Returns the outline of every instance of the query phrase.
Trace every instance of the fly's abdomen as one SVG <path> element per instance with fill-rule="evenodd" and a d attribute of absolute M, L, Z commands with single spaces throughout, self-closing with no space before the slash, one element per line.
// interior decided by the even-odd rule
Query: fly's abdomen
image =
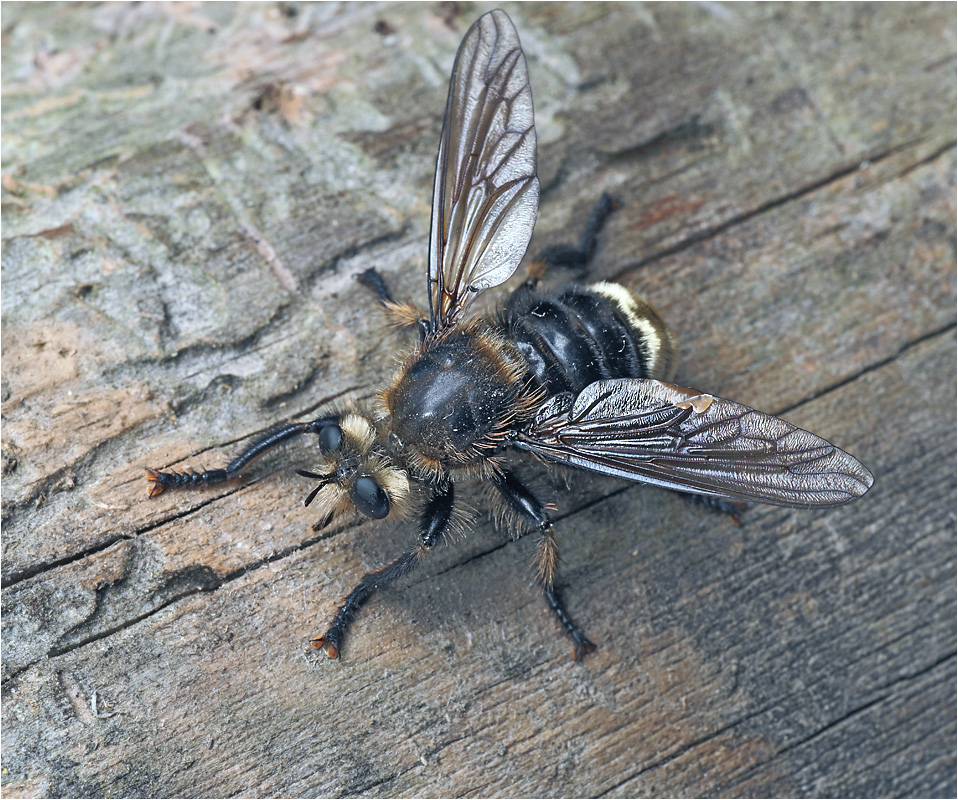
<path fill-rule="evenodd" d="M 530 372 L 538 384 L 546 387 L 550 395 L 566 392 L 577 393 L 595 381 L 612 378 L 653 378 L 669 380 L 673 377 L 677 353 L 673 336 L 656 311 L 647 303 L 618 284 L 603 282 L 587 286 L 569 284 L 550 291 L 543 291 L 526 286 L 519 289 L 510 298 L 503 313 L 503 326 L 526 362 Z"/>

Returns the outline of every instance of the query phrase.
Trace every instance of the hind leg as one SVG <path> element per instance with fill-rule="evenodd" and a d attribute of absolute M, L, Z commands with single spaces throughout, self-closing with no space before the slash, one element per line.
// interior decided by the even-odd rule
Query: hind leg
<path fill-rule="evenodd" d="M 545 248 L 536 255 L 528 270 L 528 282 L 537 283 L 548 269 L 556 267 L 571 269 L 581 274 L 587 272 L 589 263 L 595 252 L 598 236 L 611 213 L 618 208 L 619 202 L 607 194 L 603 194 L 595 205 L 577 242 L 554 245 Z"/>
<path fill-rule="evenodd" d="M 395 301 L 383 278 L 375 268 L 369 268 L 355 276 L 358 281 L 376 294 L 383 309 L 387 315 L 391 323 L 400 328 L 414 327 L 419 330 L 421 340 L 428 331 L 428 322 L 423 314 L 413 305 L 408 303 Z"/>
<path fill-rule="evenodd" d="M 726 515 L 737 525 L 741 525 L 741 515 L 747 510 L 748 506 L 745 502 L 728 498 L 724 498 L 694 494 L 672 490 L 690 504 L 695 505 L 707 511 Z"/>

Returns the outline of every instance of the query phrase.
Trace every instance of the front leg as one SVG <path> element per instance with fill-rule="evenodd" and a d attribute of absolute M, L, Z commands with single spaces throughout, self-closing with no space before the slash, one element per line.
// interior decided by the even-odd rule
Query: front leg
<path fill-rule="evenodd" d="M 302 423 L 283 422 L 267 431 L 264 435 L 255 440 L 224 468 L 214 470 L 197 472 L 192 470 L 163 472 L 147 468 L 147 479 L 150 484 L 149 497 L 154 497 L 169 489 L 191 489 L 223 482 L 239 477 L 246 466 L 262 454 L 304 433 L 312 433 L 322 436 L 324 430 L 337 424 L 337 418 L 328 416 Z"/>
<path fill-rule="evenodd" d="M 428 550 L 443 539 L 450 529 L 452 523 L 454 507 L 454 492 L 452 482 L 434 488 L 432 496 L 423 510 L 420 522 L 419 544 L 380 569 L 367 573 L 347 597 L 343 605 L 339 607 L 326 633 L 310 642 L 314 648 L 323 650 L 330 659 L 339 658 L 341 640 L 358 610 L 375 591 L 411 573 L 418 565 Z"/>
<path fill-rule="evenodd" d="M 573 642 L 573 658 L 578 661 L 585 655 L 595 650 L 596 646 L 574 622 L 566 610 L 561 597 L 554 587 L 554 580 L 558 570 L 559 554 L 552 523 L 542 503 L 511 472 L 503 472 L 500 476 L 493 478 L 493 482 L 508 504 L 538 531 L 540 535 L 535 559 L 535 563 L 538 580 L 550 609 Z"/>

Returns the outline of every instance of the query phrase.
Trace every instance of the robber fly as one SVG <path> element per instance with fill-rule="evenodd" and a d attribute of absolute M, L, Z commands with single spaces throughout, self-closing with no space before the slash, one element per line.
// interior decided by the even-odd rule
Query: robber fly
<path fill-rule="evenodd" d="M 329 414 L 307 422 L 283 422 L 250 445 L 225 468 L 201 472 L 148 471 L 151 497 L 167 489 L 205 486 L 238 477 L 254 458 L 302 434 L 316 434 L 319 453 L 316 468 L 298 473 L 316 482 L 304 501 L 320 508 L 321 526 L 352 509 L 369 518 L 397 520 L 418 513 L 418 537 L 411 548 L 380 569 L 366 574 L 338 609 L 325 633 L 311 643 L 335 660 L 351 619 L 374 591 L 410 573 L 457 525 L 455 486 L 465 478 L 488 480 L 527 531 L 538 534 L 535 563 L 539 584 L 550 609 L 573 642 L 576 660 L 595 647 L 569 616 L 555 587 L 559 551 L 547 508 L 507 465 L 507 452 L 517 449 L 560 464 L 703 496 L 808 508 L 838 506 L 865 494 L 874 478 L 858 460 L 821 438 L 777 418 L 721 398 L 672 384 L 677 351 L 671 332 L 650 305 L 617 284 L 604 282 L 542 290 L 534 276 L 513 292 L 494 319 L 465 315 L 477 295 L 508 280 L 517 269 L 531 239 L 539 198 L 533 106 L 526 63 L 515 27 L 501 9 L 482 16 L 466 33 L 453 68 L 438 153 L 428 251 L 428 315 L 392 299 L 382 278 L 371 269 L 361 276 L 395 320 L 419 328 L 419 340 L 371 410 Z M 612 203 L 604 197 L 589 223 L 580 248 L 547 250 L 545 262 L 585 262 Z"/>

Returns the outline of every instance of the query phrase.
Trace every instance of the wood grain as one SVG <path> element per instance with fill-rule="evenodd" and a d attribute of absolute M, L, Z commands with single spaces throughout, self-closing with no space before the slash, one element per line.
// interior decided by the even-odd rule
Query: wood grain
<path fill-rule="evenodd" d="M 224 488 L 147 500 L 143 467 L 221 466 L 240 443 L 278 419 L 373 396 L 408 343 L 388 328 L 353 275 L 375 265 L 400 295 L 422 304 L 432 174 L 449 71 L 464 29 L 488 6 L 335 4 L 3 5 L 3 793 L 8 796 L 955 796 L 955 239 L 955 9 L 953 5 L 664 5 L 507 3 L 528 57 L 536 111 L 543 199 L 531 251 L 573 238 L 602 191 L 622 201 L 603 235 L 591 276 L 616 279 L 649 298 L 680 335 L 680 382 L 780 415 L 845 447 L 874 471 L 877 484 L 861 502 L 823 513 L 753 506 L 738 525 L 667 492 L 598 479 L 518 467 L 556 507 L 567 601 L 600 649 L 578 664 L 531 586 L 531 542 L 512 543 L 482 516 L 471 533 L 363 611 L 335 664 L 306 646 L 359 577 L 405 548 L 411 529 L 353 522 L 315 535 L 297 469 L 311 466 L 308 442 L 262 463 L 248 478 Z M 483 509 L 481 486 L 466 499 Z"/>

